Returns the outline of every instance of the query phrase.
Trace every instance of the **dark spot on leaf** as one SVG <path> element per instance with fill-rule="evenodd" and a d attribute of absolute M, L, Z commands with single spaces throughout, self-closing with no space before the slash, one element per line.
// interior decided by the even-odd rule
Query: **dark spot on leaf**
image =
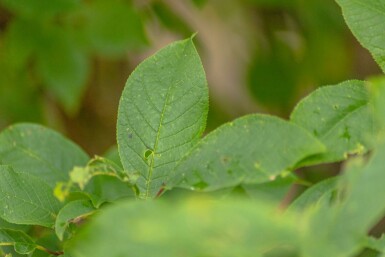
<path fill-rule="evenodd" d="M 133 135 L 132 133 L 129 133 L 128 136 L 129 139 L 132 139 Z"/>
<path fill-rule="evenodd" d="M 202 181 L 201 181 L 197 183 L 192 186 L 197 189 L 202 190 L 208 187 L 208 184 L 206 182 Z"/>
<path fill-rule="evenodd" d="M 149 149 L 147 149 L 144 154 L 144 158 L 147 160 L 153 153 L 153 150 Z"/>
<path fill-rule="evenodd" d="M 221 158 L 221 162 L 224 164 L 226 164 L 230 161 L 230 157 L 226 156 L 222 156 Z"/>
<path fill-rule="evenodd" d="M 344 138 L 348 140 L 348 142 L 351 138 L 351 136 L 349 132 L 349 128 L 346 126 L 343 135 L 342 133 L 342 138 Z"/>

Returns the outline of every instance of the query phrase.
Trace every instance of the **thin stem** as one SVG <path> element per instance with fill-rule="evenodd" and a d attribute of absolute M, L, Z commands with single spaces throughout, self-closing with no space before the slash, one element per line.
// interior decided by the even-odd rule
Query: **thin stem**
<path fill-rule="evenodd" d="M 62 251 L 56 251 L 50 250 L 40 245 L 37 245 L 36 248 L 37 249 L 45 252 L 55 256 L 59 256 L 64 254 L 64 252 Z"/>

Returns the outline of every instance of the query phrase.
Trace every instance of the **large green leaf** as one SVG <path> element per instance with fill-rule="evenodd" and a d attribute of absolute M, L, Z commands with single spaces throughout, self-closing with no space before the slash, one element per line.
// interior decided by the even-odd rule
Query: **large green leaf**
<path fill-rule="evenodd" d="M 385 2 L 382 0 L 335 0 L 341 7 L 346 21 L 350 29 L 361 44 L 370 51 L 376 61 L 385 73 L 385 37 L 384 33 L 385 29 Z"/>
<path fill-rule="evenodd" d="M 18 124 L 9 127 L 0 133 L 0 164 L 6 165 L 10 165 L 17 171 L 31 174 L 44 180 L 47 184 L 53 188 L 58 181 L 68 181 L 68 172 L 75 166 L 85 166 L 89 158 L 86 153 L 77 146 L 56 132 L 39 125 L 25 124 Z"/>
<path fill-rule="evenodd" d="M 13 224 L 8 222 L 1 218 L 0 219 L 0 229 L 6 229 L 19 230 L 24 232 L 28 230 L 31 227 L 27 225 L 23 225 Z"/>
<path fill-rule="evenodd" d="M 177 166 L 174 176 L 166 186 L 171 187 L 178 184 L 183 187 L 189 187 L 200 190 L 216 190 L 221 188 L 234 186 L 242 183 L 249 184 L 261 183 L 273 180 L 280 174 L 295 167 L 297 163 L 306 157 L 323 152 L 325 148 L 318 140 L 305 130 L 289 122 L 275 117 L 264 115 L 248 115 L 220 127 L 201 140 L 188 155 Z"/>
<path fill-rule="evenodd" d="M 137 183 L 141 198 L 154 197 L 160 189 L 177 162 L 199 139 L 205 127 L 208 108 L 208 90 L 204 71 L 198 54 L 191 39 L 187 39 L 169 45 L 139 65 L 129 78 L 121 98 L 118 115 L 117 136 L 120 156 L 125 170 L 131 174 L 140 174 Z"/>
<path fill-rule="evenodd" d="M 291 121 L 296 124 L 306 129 L 322 141 L 327 148 L 326 152 L 316 156 L 312 156 L 300 164 L 303 165 L 340 161 L 346 159 L 349 154 L 360 153 L 364 153 L 371 148 L 371 137 L 375 132 L 375 124 L 371 110 L 369 106 L 369 95 L 363 81 L 347 81 L 335 86 L 328 86 L 318 89 L 301 101 L 296 107 L 291 115 Z"/>
<path fill-rule="evenodd" d="M 34 251 L 36 247 L 36 245 L 30 237 L 24 233 L 25 232 L 15 230 L 7 229 L 0 229 L 0 246 L 5 246 L 12 245 L 17 253 L 24 254 L 28 254 Z"/>
<path fill-rule="evenodd" d="M 52 190 L 45 182 L 38 178 L 26 173 L 17 173 L 9 166 L 0 165 L 0 217 L 9 222 L 17 224 L 38 225 L 49 227 L 53 225 L 57 213 L 61 205 L 53 195 Z"/>
<path fill-rule="evenodd" d="M 275 209 L 263 204 L 250 201 L 234 200 L 229 200 L 222 202 L 198 198 L 188 198 L 176 205 L 173 201 L 127 202 L 116 205 L 109 209 L 102 212 L 89 223 L 87 227 L 80 231 L 68 245 L 66 251 L 73 257 L 91 256 L 95 257 L 108 256 L 112 257 L 125 256 L 146 257 L 150 256 L 185 257 L 207 256 L 224 257 L 244 256 L 251 257 L 259 256 L 277 246 L 295 244 L 298 237 L 296 230 L 297 226 L 290 216 L 283 217 L 277 214 Z"/>

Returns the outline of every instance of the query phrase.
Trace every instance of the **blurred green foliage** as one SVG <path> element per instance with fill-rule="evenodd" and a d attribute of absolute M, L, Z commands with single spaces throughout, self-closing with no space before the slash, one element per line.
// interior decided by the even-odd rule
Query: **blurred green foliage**
<path fill-rule="evenodd" d="M 143 57 L 145 51 L 152 52 L 172 40 L 191 36 L 195 32 L 199 32 L 196 41 L 206 67 L 219 60 L 212 59 L 207 45 L 213 42 L 226 45 L 222 38 L 215 38 L 215 30 L 212 38 L 207 38 L 201 27 L 197 26 L 198 22 L 219 23 L 212 29 L 232 27 L 232 23 L 247 24 L 239 27 L 244 35 L 253 35 L 240 38 L 253 46 L 246 51 L 248 63 L 241 71 L 242 78 L 235 82 L 235 90 L 245 90 L 255 102 L 252 108 L 231 113 L 220 104 L 220 95 L 213 94 L 211 101 L 208 131 L 238 115 L 257 110 L 287 117 L 296 102 L 307 93 L 320 85 L 334 84 L 348 77 L 362 78 L 377 72 L 372 63 L 361 65 L 362 53 L 357 53 L 357 45 L 344 23 L 339 6 L 332 0 L 244 0 L 240 1 L 202 0 L 181 1 L 151 0 L 146 1 L 122 0 L 0 0 L 0 127 L 19 121 L 33 121 L 47 124 L 66 132 L 90 152 L 100 153 L 114 142 L 114 128 L 118 98 L 126 77 Z M 209 77 L 209 85 L 221 87 L 221 82 Z M 236 73 L 222 71 L 224 77 L 238 77 Z M 221 51 L 235 51 L 230 44 Z M 239 34 L 228 34 L 229 39 Z M 220 62 L 233 60 L 221 58 Z M 108 108 L 100 108 L 101 103 Z M 239 64 L 234 60 L 234 67 Z"/>
<path fill-rule="evenodd" d="M 169 70 L 171 61 L 167 59 L 156 77 L 151 73 L 162 60 L 155 55 L 148 63 L 139 67 L 131 78 L 136 93 L 125 95 L 120 108 L 129 114 L 121 116 L 119 137 L 121 161 L 115 147 L 105 154 L 118 164 L 97 156 L 87 163 L 88 155 L 55 132 L 37 126 L 17 125 L 2 132 L 0 139 L 0 163 L 14 166 L 0 166 L 1 217 L 0 222 L 2 242 L 9 243 L 7 235 L 17 241 L 29 240 L 24 233 L 9 233 L 8 228 L 24 231 L 38 241 L 31 246 L 39 250 L 28 256 L 53 256 L 40 251 L 46 247 L 54 251 L 63 249 L 73 256 L 125 256 L 133 251 L 136 256 L 155 256 L 161 253 L 170 256 L 312 256 L 384 256 L 385 238 L 367 237 L 385 212 L 385 206 L 380 196 L 385 193 L 383 163 L 385 156 L 384 135 L 373 128 L 384 128 L 384 115 L 385 78 L 378 78 L 365 82 L 351 81 L 332 87 L 323 87 L 299 103 L 287 124 L 274 118 L 274 126 L 261 126 L 269 121 L 261 115 L 248 116 L 244 119 L 263 121 L 259 124 L 229 123 L 202 140 L 176 170 L 185 178 L 179 185 L 193 191 L 177 189 L 176 193 L 166 193 L 164 201 L 133 202 L 134 195 L 144 189 L 139 187 L 137 167 L 131 167 L 134 157 L 148 188 L 153 180 L 157 180 L 151 196 L 157 199 L 170 184 L 167 177 L 182 152 L 177 140 L 168 141 L 167 137 L 159 137 L 165 111 L 154 113 L 149 106 L 154 103 L 160 106 L 165 103 L 151 101 L 169 89 L 179 76 L 199 79 L 205 75 L 202 69 L 196 77 L 190 61 L 173 63 L 178 68 Z M 150 0 L 141 6 L 140 1 L 24 1 L 0 0 L 8 18 L 0 42 L 0 91 L 0 120 L 42 120 L 51 97 L 70 115 L 75 115 L 89 80 L 95 57 L 123 59 L 127 52 L 142 48 L 147 42 L 145 30 L 154 23 L 173 35 L 189 35 L 195 31 L 194 23 L 178 9 L 177 1 Z M 306 91 L 321 84 L 333 84 L 352 76 L 354 61 L 351 56 L 353 48 L 337 6 L 330 1 L 280 0 L 229 1 L 250 10 L 257 23 L 252 26 L 259 36 L 254 55 L 244 73 L 249 88 L 256 100 L 269 111 L 287 115 L 296 99 Z M 373 54 L 379 64 L 383 64 L 383 55 L 381 30 L 385 16 L 372 14 L 374 8 L 368 8 L 365 18 L 369 23 L 362 23 L 361 9 L 366 0 L 338 0 L 348 18 L 348 23 L 360 42 Z M 346 166 L 339 170 L 342 174 L 315 185 L 302 179 L 300 172 L 288 175 L 304 165 L 348 160 Z M 63 176 L 85 191 L 68 192 L 68 202 L 59 203 L 50 193 Z M 205 11 L 205 6 L 217 7 L 226 1 L 189 1 L 196 14 Z M 170 107 L 174 114 L 181 112 L 188 122 L 194 121 L 182 111 L 189 101 L 172 101 Z M 77 233 L 77 227 L 94 207 L 102 212 Z M 301 147 L 300 158 L 293 164 L 290 158 L 299 142 L 314 145 L 314 151 Z M 243 170 L 249 172 L 254 170 L 263 174 L 264 180 L 251 180 L 245 185 Z M 335 170 L 331 165 L 311 169 L 320 171 L 315 181 L 330 176 Z M 191 125 L 172 123 L 165 131 L 177 134 Z M 7 222 L 51 226 L 55 223 L 58 239 L 51 229 L 14 225 Z M 153 87 L 147 101 L 143 95 L 142 78 Z M 294 201 L 299 183 L 312 187 Z M 196 197 L 215 183 L 219 184 L 217 192 L 210 192 L 204 197 Z M 294 122 L 304 136 L 288 135 Z M 179 100 L 190 92 L 188 83 L 185 90 L 171 96 Z M 162 170 L 153 165 L 155 158 L 170 166 Z M 0 255 L 10 252 L 14 256 L 19 256 L 11 247 L 2 247 Z M 162 152 L 156 148 L 158 143 L 173 147 Z M 24 253 L 28 250 L 14 243 L 15 251 Z M 224 167 L 231 167 L 227 171 L 232 183 L 227 184 Z M 170 57 L 181 58 L 180 52 L 170 51 Z M 292 206 L 282 214 L 279 207 L 289 206 L 292 201 Z M 68 244 L 58 241 L 70 237 L 74 236 Z M 25 203 L 37 208 L 31 213 Z M 105 210 L 104 206 L 114 202 L 115 206 Z M 67 175 L 73 165 L 88 165 L 75 168 Z M 135 131 L 140 131 L 140 136 L 133 140 Z M 149 70 L 141 74 L 141 67 Z M 367 76 L 365 72 L 353 76 Z M 216 177 L 212 181 L 203 176 Z M 21 194 L 14 193 L 19 186 Z M 51 208 L 45 216 L 46 206 Z M 47 170 L 47 176 L 40 176 Z"/>
<path fill-rule="evenodd" d="M 338 7 L 333 1 L 316 0 L 310 1 L 296 0 L 292 1 L 276 0 L 249 0 L 250 3 L 256 6 L 256 10 L 262 18 L 260 28 L 263 34 L 263 40 L 257 50 L 249 71 L 249 83 L 251 91 L 257 100 L 269 107 L 275 109 L 286 114 L 298 99 L 298 93 L 305 88 L 313 88 L 320 85 L 333 84 L 342 80 L 352 74 L 351 50 L 348 46 L 349 42 L 348 34 Z"/>
<path fill-rule="evenodd" d="M 46 98 L 52 98 L 59 103 L 68 115 L 74 115 L 79 108 L 91 70 L 91 60 L 92 56 L 121 57 L 129 50 L 141 48 L 147 41 L 140 16 L 129 1 L 121 1 L 117 0 L 109 1 L 96 0 L 92 1 L 65 0 L 26 1 L 22 0 L 1 0 L 0 5 L 10 17 L 1 36 L 0 55 L 0 113 L 2 117 L 11 121 L 23 120 L 28 121 L 42 121 L 42 114 Z"/>

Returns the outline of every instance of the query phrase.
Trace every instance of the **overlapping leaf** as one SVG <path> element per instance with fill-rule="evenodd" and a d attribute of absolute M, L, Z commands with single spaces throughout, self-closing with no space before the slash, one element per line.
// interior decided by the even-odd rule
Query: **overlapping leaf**
<path fill-rule="evenodd" d="M 75 166 L 84 166 L 87 162 L 89 158 L 86 153 L 73 143 L 54 131 L 39 125 L 25 124 L 17 124 L 6 129 L 0 133 L 0 164 L 6 165 L 10 165 L 18 172 L 28 173 L 40 178 L 53 188 L 57 182 L 68 180 L 68 172 Z"/>
<path fill-rule="evenodd" d="M 79 223 L 82 220 L 79 218 L 89 215 L 95 211 L 95 209 L 89 201 L 85 200 L 77 200 L 79 201 L 74 201 L 69 203 L 62 208 L 59 212 L 55 223 L 55 230 L 56 234 L 60 240 L 63 240 L 65 232 L 70 224 L 70 223 L 75 222 L 77 218 Z"/>
<path fill-rule="evenodd" d="M 240 118 L 217 129 L 201 140 L 188 155 L 178 165 L 167 186 L 171 187 L 177 185 L 184 187 L 209 191 L 237 185 L 242 183 L 249 184 L 261 183 L 273 180 L 283 172 L 291 169 L 304 158 L 324 151 L 324 146 L 312 135 L 300 127 L 278 118 L 264 115 L 252 115 Z"/>
<path fill-rule="evenodd" d="M 17 224 L 38 225 L 49 227 L 53 226 L 56 215 L 60 208 L 60 204 L 57 199 L 53 196 L 51 188 L 44 182 L 36 177 L 26 173 L 17 173 L 9 166 L 0 165 L 0 217 L 9 222 Z"/>
<path fill-rule="evenodd" d="M 117 135 L 120 157 L 125 170 L 132 174 L 136 174 L 140 176 L 137 183 L 141 198 L 155 197 L 169 174 L 180 159 L 199 139 L 205 127 L 208 108 L 208 91 L 204 70 L 191 38 L 169 45 L 139 65 L 129 78 L 121 98 L 118 116 Z"/>
<path fill-rule="evenodd" d="M 313 156 L 303 161 L 301 165 L 315 164 L 329 162 L 334 162 L 346 159 L 349 154 L 364 153 L 371 148 L 371 142 L 376 131 L 376 127 L 369 104 L 369 95 L 363 81 L 347 81 L 335 86 L 331 86 L 323 87 L 315 91 L 299 103 L 291 115 L 291 121 L 296 124 L 306 129 L 319 139 L 327 147 L 327 151 L 319 155 Z"/>
<path fill-rule="evenodd" d="M 369 164 L 365 167 L 359 166 L 355 166 L 346 171 L 348 180 L 344 201 L 337 205 L 333 206 L 325 204 L 314 210 L 310 222 L 306 227 L 306 231 L 302 245 L 306 256 L 322 257 L 323 256 L 339 256 L 344 257 L 353 256 L 359 252 L 365 245 L 365 239 L 368 232 L 381 218 L 385 213 L 385 205 L 380 197 L 375 196 L 385 194 L 383 183 L 385 179 L 385 174 L 383 171 L 383 161 L 385 157 L 385 146 L 377 147 L 376 152 Z M 317 231 L 316 235 L 313 231 Z"/>
<path fill-rule="evenodd" d="M 381 0 L 335 0 L 341 7 L 346 21 L 350 29 L 361 44 L 370 51 L 376 61 L 385 73 L 385 37 L 384 33 L 385 29 L 385 3 Z"/>
<path fill-rule="evenodd" d="M 15 230 L 7 229 L 0 229 L 0 246 L 7 246 L 12 245 L 17 253 L 24 254 L 28 254 L 34 251 L 36 247 L 36 245 L 33 241 L 28 235 L 23 232 Z"/>
<path fill-rule="evenodd" d="M 181 256 L 187 257 L 204 256 L 232 257 L 237 256 L 260 256 L 277 246 L 295 245 L 297 241 L 296 225 L 290 216 L 283 217 L 276 214 L 274 209 L 267 205 L 248 201 L 232 200 L 221 202 L 198 198 L 191 198 L 176 205 L 172 202 L 153 201 L 149 202 L 127 202 L 115 205 L 94 218 L 86 228 L 78 233 L 68 245 L 67 251 L 72 257 L 94 256 L 92 257 L 117 256 L 135 257 L 162 256 L 174 257 Z"/>
<path fill-rule="evenodd" d="M 311 206 L 315 206 L 320 203 L 318 202 L 326 203 L 330 202 L 332 197 L 332 193 L 336 190 L 338 178 L 332 178 L 325 180 L 314 185 L 307 190 L 298 197 L 290 206 L 290 208 L 300 210 L 304 210 L 309 207 Z"/>

